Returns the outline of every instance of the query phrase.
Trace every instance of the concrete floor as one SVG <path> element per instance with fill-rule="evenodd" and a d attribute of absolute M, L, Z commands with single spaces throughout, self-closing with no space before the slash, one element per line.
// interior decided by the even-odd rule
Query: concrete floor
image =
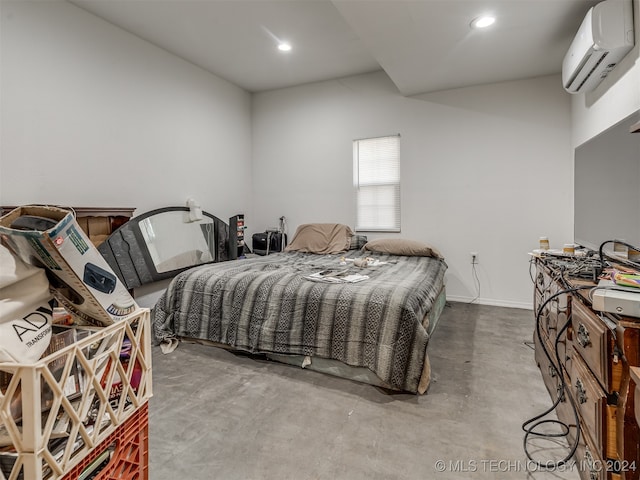
<path fill-rule="evenodd" d="M 447 307 L 428 347 L 432 366 L 432 383 L 426 395 L 390 394 L 374 387 L 295 367 L 234 354 L 212 347 L 182 343 L 175 352 L 165 356 L 154 346 L 153 361 L 154 396 L 150 401 L 150 480 L 368 479 L 579 479 L 576 469 L 570 465 L 551 471 L 527 471 L 527 459 L 523 450 L 522 423 L 552 405 L 536 366 L 530 342 L 533 329 L 532 311 L 454 303 Z M 561 442 L 540 441 L 531 447 L 541 461 L 563 458 L 567 450 Z"/>

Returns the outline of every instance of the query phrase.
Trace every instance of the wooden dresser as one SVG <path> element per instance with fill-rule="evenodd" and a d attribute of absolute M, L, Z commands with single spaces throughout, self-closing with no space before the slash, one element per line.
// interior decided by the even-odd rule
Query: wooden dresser
<path fill-rule="evenodd" d="M 640 366 L 640 318 L 625 317 L 594 311 L 589 300 L 589 289 L 560 294 L 544 306 L 539 317 L 539 334 L 534 332 L 535 356 L 545 384 L 554 401 L 559 393 L 563 396 L 556 409 L 558 419 L 569 426 L 569 443 L 573 444 L 577 432 L 573 403 L 576 407 L 580 428 L 579 442 L 575 455 L 576 466 L 583 480 L 640 480 L 640 430 L 636 416 L 637 403 L 640 399 L 636 398 L 637 385 L 632 376 L 631 368 Z M 595 282 L 562 276 L 563 262 L 548 258 L 535 258 L 535 279 L 534 310 L 536 314 L 549 298 L 570 288 L 595 286 Z M 560 371 L 552 365 L 542 348 L 543 342 L 555 362 L 556 344 L 561 366 Z M 561 389 L 562 379 L 567 387 Z"/>

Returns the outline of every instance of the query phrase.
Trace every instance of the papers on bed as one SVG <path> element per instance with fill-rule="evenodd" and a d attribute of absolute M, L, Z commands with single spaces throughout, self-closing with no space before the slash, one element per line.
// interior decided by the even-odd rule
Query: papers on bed
<path fill-rule="evenodd" d="M 371 266 L 378 266 L 387 264 L 388 262 L 379 260 L 371 257 L 359 258 L 351 259 L 353 258 L 346 258 L 342 257 L 341 265 L 346 265 L 347 262 L 352 262 L 355 266 L 359 267 L 364 268 Z"/>
<path fill-rule="evenodd" d="M 368 275 L 354 274 L 350 274 L 348 268 L 338 269 L 340 268 L 329 268 L 304 277 L 308 280 L 325 283 L 354 283 L 369 279 Z"/>
<path fill-rule="evenodd" d="M 354 259 L 350 258 L 341 257 L 339 267 L 330 267 L 323 270 L 303 277 L 312 281 L 327 283 L 354 283 L 369 279 L 369 276 L 357 273 L 350 273 L 350 269 L 351 265 L 361 268 L 372 267 L 388 264 L 388 262 L 369 257 L 359 258 Z"/>

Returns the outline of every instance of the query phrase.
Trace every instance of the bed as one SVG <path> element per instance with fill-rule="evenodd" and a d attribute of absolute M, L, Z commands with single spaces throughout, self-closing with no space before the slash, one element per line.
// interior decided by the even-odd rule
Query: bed
<path fill-rule="evenodd" d="M 361 250 L 351 229 L 337 224 L 308 224 L 299 227 L 287 251 L 266 256 L 209 264 L 184 271 L 174 278 L 153 309 L 152 322 L 156 339 L 167 354 L 182 340 L 206 343 L 237 351 L 263 354 L 271 359 L 333 374 L 397 391 L 425 394 L 431 378 L 427 347 L 445 302 L 444 274 L 448 266 L 437 250 L 425 244 L 397 239 L 367 242 Z M 324 238 L 301 242 L 304 247 L 313 244 L 312 248 L 300 248 L 301 230 L 308 226 L 339 229 L 337 245 L 327 243 Z"/>

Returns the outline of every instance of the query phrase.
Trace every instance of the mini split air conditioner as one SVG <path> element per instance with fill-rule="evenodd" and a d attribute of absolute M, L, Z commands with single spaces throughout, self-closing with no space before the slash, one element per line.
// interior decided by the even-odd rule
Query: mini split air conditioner
<path fill-rule="evenodd" d="M 594 89 L 615 67 L 634 46 L 633 17 L 632 0 L 606 0 L 591 8 L 587 13 L 569 49 L 564 58 L 562 66 L 562 79 L 564 88 L 570 93 L 586 92 Z"/>

